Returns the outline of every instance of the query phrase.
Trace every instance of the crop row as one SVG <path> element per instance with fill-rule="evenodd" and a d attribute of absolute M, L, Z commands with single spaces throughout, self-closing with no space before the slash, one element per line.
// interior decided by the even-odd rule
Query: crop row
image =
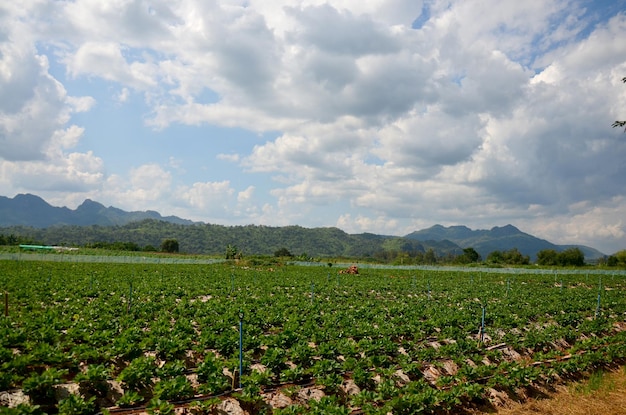
<path fill-rule="evenodd" d="M 0 389 L 15 395 L 21 390 L 30 400 L 13 411 L 33 410 L 33 405 L 46 412 L 83 413 L 147 406 L 155 414 L 172 411 L 172 402 L 189 402 L 197 413 L 210 413 L 227 399 L 250 412 L 287 413 L 405 413 L 447 410 L 488 401 L 493 394 L 576 375 L 621 361 L 626 355 L 624 278 L 620 276 L 472 273 L 369 269 L 358 275 L 340 275 L 333 269 L 287 266 L 276 270 L 240 268 L 229 265 L 100 264 L 0 261 L 0 288 L 7 293 L 7 315 L 0 322 Z"/>

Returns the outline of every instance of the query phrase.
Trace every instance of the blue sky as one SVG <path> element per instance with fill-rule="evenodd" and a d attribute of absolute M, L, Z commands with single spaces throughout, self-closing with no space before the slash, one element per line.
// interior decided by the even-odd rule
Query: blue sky
<path fill-rule="evenodd" d="M 54 205 L 75 208 L 87 198 L 127 210 L 150 210 L 208 223 L 320 226 L 336 226 L 348 232 L 402 235 L 437 224 L 484 229 L 509 224 L 556 243 L 590 245 L 610 254 L 626 247 L 626 134 L 610 125 L 626 116 L 626 10 L 626 1 L 378 0 L 297 1 L 239 0 L 119 0 L 31 1 L 0 4 L 0 195 L 34 193 Z"/>

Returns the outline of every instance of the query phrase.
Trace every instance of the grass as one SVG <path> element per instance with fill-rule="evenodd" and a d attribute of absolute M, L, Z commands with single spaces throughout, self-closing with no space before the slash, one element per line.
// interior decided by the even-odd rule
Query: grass
<path fill-rule="evenodd" d="M 507 408 L 502 408 L 497 411 L 497 415 L 536 415 L 540 414 L 551 415 L 617 415 L 626 413 L 626 366 L 616 371 L 599 371 L 594 373 L 588 378 L 570 385 L 558 387 L 556 392 L 544 399 L 531 399 L 523 403 L 510 403 Z"/>

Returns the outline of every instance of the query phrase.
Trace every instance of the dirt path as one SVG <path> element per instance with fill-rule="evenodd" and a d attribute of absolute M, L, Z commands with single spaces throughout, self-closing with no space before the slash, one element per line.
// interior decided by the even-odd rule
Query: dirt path
<path fill-rule="evenodd" d="M 557 391 L 545 399 L 531 399 L 522 404 L 513 402 L 497 411 L 496 415 L 604 415 L 626 415 L 626 366 L 611 372 L 607 371 L 594 374 L 587 380 L 569 385 L 557 387 Z M 492 411 L 489 415 L 495 415 Z"/>

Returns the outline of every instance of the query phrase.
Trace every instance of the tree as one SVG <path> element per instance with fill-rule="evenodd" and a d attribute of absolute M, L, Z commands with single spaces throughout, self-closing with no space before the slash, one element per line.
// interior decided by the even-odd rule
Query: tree
<path fill-rule="evenodd" d="M 622 127 L 626 127 L 626 121 L 615 121 L 612 125 L 613 128 L 620 127 L 620 128 Z M 626 83 L 626 77 L 624 77 L 623 79 L 622 77 L 622 82 Z M 626 132 L 626 128 L 625 128 L 625 132 Z"/>
<path fill-rule="evenodd" d="M 177 240 L 175 239 L 165 239 L 161 244 L 161 251 L 163 252 L 172 253 L 179 252 L 179 244 Z"/>
<path fill-rule="evenodd" d="M 513 248 L 504 252 L 496 250 L 490 253 L 487 258 L 487 262 L 497 264 L 524 265 L 528 265 L 530 262 L 530 257 L 527 255 L 523 255 L 517 248 Z"/>
<path fill-rule="evenodd" d="M 517 248 L 513 248 L 504 253 L 505 261 L 506 263 L 516 265 L 528 265 L 530 262 L 530 257 L 527 255 L 523 255 Z"/>
<path fill-rule="evenodd" d="M 504 254 L 500 251 L 498 250 L 490 252 L 485 260 L 489 263 L 498 264 L 504 263 L 505 261 Z"/>
<path fill-rule="evenodd" d="M 569 248 L 559 253 L 558 258 L 559 265 L 566 266 L 584 266 L 584 254 L 579 248 L 575 247 L 573 248 Z"/>
<path fill-rule="evenodd" d="M 553 249 L 547 249 L 537 252 L 537 265 L 543 265 L 552 266 L 558 264 L 558 252 Z"/>
<path fill-rule="evenodd" d="M 237 246 L 236 245 L 228 244 L 226 248 L 225 258 L 228 259 L 240 259 L 242 255 Z"/>
<path fill-rule="evenodd" d="M 550 249 L 539 251 L 537 255 L 537 265 L 548 265 L 555 266 L 553 265 L 566 266 L 584 266 L 584 254 L 578 247 L 572 247 L 560 252 Z"/>
<path fill-rule="evenodd" d="M 274 256 L 277 257 L 293 257 L 293 255 L 287 248 L 283 247 L 274 252 Z"/>
<path fill-rule="evenodd" d="M 481 257 L 479 253 L 473 248 L 472 247 L 468 247 L 463 249 L 463 254 L 460 255 L 456 260 L 457 262 L 465 264 L 473 263 L 481 261 Z"/>
<path fill-rule="evenodd" d="M 626 266 L 626 250 L 621 250 L 612 255 L 607 258 L 607 265 L 610 266 L 618 266 L 622 267 Z"/>
<path fill-rule="evenodd" d="M 427 264 L 434 264 L 437 262 L 437 258 L 435 253 L 433 249 L 431 248 L 429 248 L 425 254 L 424 257 L 424 262 Z"/>

